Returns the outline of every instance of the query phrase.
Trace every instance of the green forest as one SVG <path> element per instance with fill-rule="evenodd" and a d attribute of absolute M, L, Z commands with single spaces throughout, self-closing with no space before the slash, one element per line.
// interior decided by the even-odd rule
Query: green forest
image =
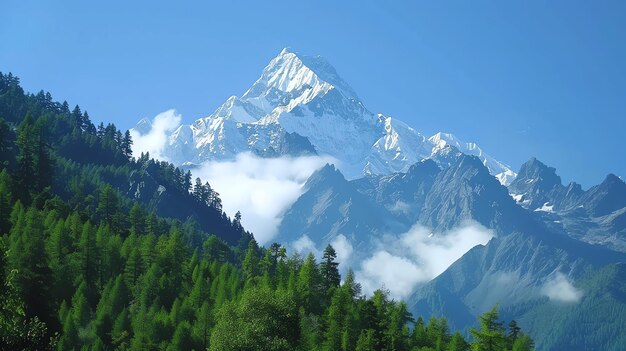
<path fill-rule="evenodd" d="M 383 350 L 492 351 L 533 349 L 533 340 L 522 332 L 515 321 L 500 321 L 497 306 L 480 316 L 474 328 L 463 334 L 449 330 L 445 317 L 424 319 L 410 314 L 404 302 L 392 300 L 384 289 L 365 297 L 351 270 L 341 279 L 334 249 L 328 245 L 321 258 L 288 253 L 279 243 L 262 248 L 242 226 L 240 212 L 231 218 L 223 212 L 219 195 L 209 184 L 168 163 L 154 160 L 147 154 L 133 155 L 131 135 L 112 124 L 95 126 L 85 110 L 54 101 L 49 93 L 25 94 L 16 76 L 0 74 L 0 350 Z"/>

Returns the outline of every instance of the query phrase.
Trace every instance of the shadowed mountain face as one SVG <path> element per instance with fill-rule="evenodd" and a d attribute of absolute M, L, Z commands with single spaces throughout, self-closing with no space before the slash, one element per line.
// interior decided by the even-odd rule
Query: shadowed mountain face
<path fill-rule="evenodd" d="M 532 211 L 535 216 L 541 220 L 554 231 L 594 244 L 601 244 L 616 250 L 626 252 L 626 183 L 613 174 L 609 174 L 601 184 L 594 186 L 587 190 L 583 190 L 579 184 L 573 183 L 563 186 L 555 169 L 547 166 L 533 158 L 522 166 L 518 176 L 508 187 L 512 197 L 523 207 Z"/>
<path fill-rule="evenodd" d="M 416 163 L 406 172 L 383 176 L 371 176 L 348 182 L 336 167 L 328 165 L 314 173 L 304 186 L 304 192 L 285 214 L 276 239 L 281 242 L 292 242 L 305 235 L 321 246 L 330 243 L 336 236 L 341 234 L 354 241 L 353 246 L 360 246 L 365 254 L 369 254 L 383 235 L 405 233 L 413 224 L 420 223 L 436 231 L 445 231 L 458 226 L 470 219 L 488 227 L 502 226 L 508 229 L 530 225 L 516 220 L 516 213 L 525 213 L 510 197 L 505 189 L 488 171 L 477 157 L 459 154 L 443 172 L 432 159 Z M 511 218 L 504 221 L 500 217 Z"/>
<path fill-rule="evenodd" d="M 576 339 L 573 334 L 580 322 L 600 329 L 605 324 L 604 317 L 594 313 L 594 305 L 599 304 L 618 320 L 612 328 L 622 327 L 626 321 L 616 313 L 626 310 L 621 278 L 626 255 L 614 250 L 612 244 L 593 245 L 562 226 L 555 226 L 554 220 L 545 216 L 558 216 L 575 224 L 590 220 L 607 228 L 618 228 L 624 224 L 623 181 L 611 175 L 601 184 L 585 191 L 575 185 L 564 188 L 555 170 L 533 159 L 523 166 L 518 177 L 508 189 L 500 184 L 478 158 L 454 152 L 443 169 L 432 159 L 416 163 L 405 172 L 382 176 L 372 175 L 348 182 L 333 166 L 327 166 L 314 174 L 305 185 L 305 192 L 285 214 L 278 239 L 283 242 L 291 242 L 306 234 L 319 248 L 331 242 L 338 235 L 344 235 L 358 251 L 357 256 L 362 259 L 380 248 L 381 238 L 406 232 L 413 224 L 421 224 L 440 234 L 457 227 L 470 219 L 492 230 L 496 236 L 486 244 L 474 247 L 435 279 L 418 287 L 408 300 L 412 313 L 449 316 L 452 327 L 464 329 L 474 325 L 476 316 L 498 303 L 506 319 L 515 319 L 527 330 L 532 330 L 539 350 L 561 349 L 563 344 L 578 349 L 616 349 L 616 342 L 609 332 L 598 333 L 591 342 Z M 523 191 L 527 197 L 517 203 L 508 192 Z M 555 313 L 560 319 L 551 327 L 545 313 Z M 545 207 L 554 202 L 562 210 L 545 211 Z M 612 236 L 607 231 L 598 228 L 597 235 Z M 352 260 L 354 269 L 358 270 L 358 260 Z"/>

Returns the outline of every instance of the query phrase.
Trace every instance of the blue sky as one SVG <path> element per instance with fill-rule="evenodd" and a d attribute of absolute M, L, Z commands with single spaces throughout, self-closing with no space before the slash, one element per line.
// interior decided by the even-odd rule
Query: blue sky
<path fill-rule="evenodd" d="M 56 1 L 26 1 L 4 2 L 0 7 L 0 71 L 17 73 L 27 91 L 48 90 L 57 99 L 80 104 L 95 121 L 112 121 L 122 128 L 129 128 L 142 117 L 151 117 L 169 108 L 176 108 L 187 122 L 210 113 L 230 95 L 241 95 L 259 75 L 264 65 L 286 45 L 303 54 L 320 54 L 329 60 L 345 80 L 353 87 L 370 110 L 398 117 L 426 134 L 447 130 L 467 141 L 477 141 L 488 153 L 516 168 L 533 155 L 556 168 L 565 181 L 576 180 L 587 186 L 601 182 L 609 171 L 626 177 L 626 147 L 622 141 L 626 130 L 626 1 L 523 1 L 513 2 L 453 1 L 445 2 L 313 1 L 186 2 L 182 5 L 159 1 L 105 2 L 65 1 L 62 6 Z"/>

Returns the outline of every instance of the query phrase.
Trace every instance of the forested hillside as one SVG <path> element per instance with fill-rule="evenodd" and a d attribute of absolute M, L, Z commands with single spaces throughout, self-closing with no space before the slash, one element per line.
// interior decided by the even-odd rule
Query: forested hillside
<path fill-rule="evenodd" d="M 445 318 L 413 318 L 404 303 L 391 300 L 383 289 L 366 298 L 351 272 L 341 281 L 333 247 L 327 247 L 320 263 L 312 256 L 289 255 L 278 243 L 263 249 L 241 225 L 239 214 L 232 221 L 221 209 L 219 194 L 198 179 L 193 185 L 190 173 L 143 155 L 133 158 L 131 137 L 112 124 L 95 126 L 78 106 L 70 111 L 69 104 L 53 102 L 49 93 L 25 94 L 15 76 L 0 74 L 0 329 L 0 348 L 10 350 L 357 350 L 530 350 L 533 341 L 521 332 L 514 321 L 503 324 L 495 308 L 481 316 L 478 329 L 471 331 L 471 341 L 449 330 Z"/>

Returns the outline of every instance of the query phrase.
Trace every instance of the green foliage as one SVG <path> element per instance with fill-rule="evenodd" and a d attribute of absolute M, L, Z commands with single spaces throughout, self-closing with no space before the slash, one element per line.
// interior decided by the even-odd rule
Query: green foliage
<path fill-rule="evenodd" d="M 297 345 L 299 338 L 299 329 L 293 327 L 298 325 L 298 313 L 296 303 L 291 295 L 283 291 L 272 291 L 266 288 L 251 288 L 244 291 L 241 301 L 228 303 L 221 308 L 216 316 L 217 322 L 211 338 L 210 351 L 241 350 L 266 350 L 271 351 L 286 350 L 293 350 Z"/>
<path fill-rule="evenodd" d="M 324 290 L 330 290 L 339 286 L 340 282 L 340 277 L 338 269 L 338 264 L 339 263 L 335 262 L 337 255 L 334 249 L 330 244 L 324 249 L 322 261 L 320 264 L 320 270 L 322 281 L 322 286 Z"/>
<path fill-rule="evenodd" d="M 6 252 L 4 244 L 0 239 L 0 282 L 2 284 L 0 287 L 0 344 L 3 348 L 15 350 L 43 350 L 52 348 L 54 344 L 47 336 L 48 332 L 45 323 L 41 322 L 37 316 L 30 318 L 26 316 L 24 305 L 21 298 L 21 294 L 15 284 L 15 278 L 18 272 L 13 270 L 5 274 L 4 270 L 6 261 Z"/>
<path fill-rule="evenodd" d="M 504 333 L 505 329 L 499 319 L 499 314 L 496 306 L 479 317 L 480 329 L 471 329 L 470 331 L 475 340 L 472 346 L 474 351 L 498 351 L 506 349 L 506 337 Z"/>

